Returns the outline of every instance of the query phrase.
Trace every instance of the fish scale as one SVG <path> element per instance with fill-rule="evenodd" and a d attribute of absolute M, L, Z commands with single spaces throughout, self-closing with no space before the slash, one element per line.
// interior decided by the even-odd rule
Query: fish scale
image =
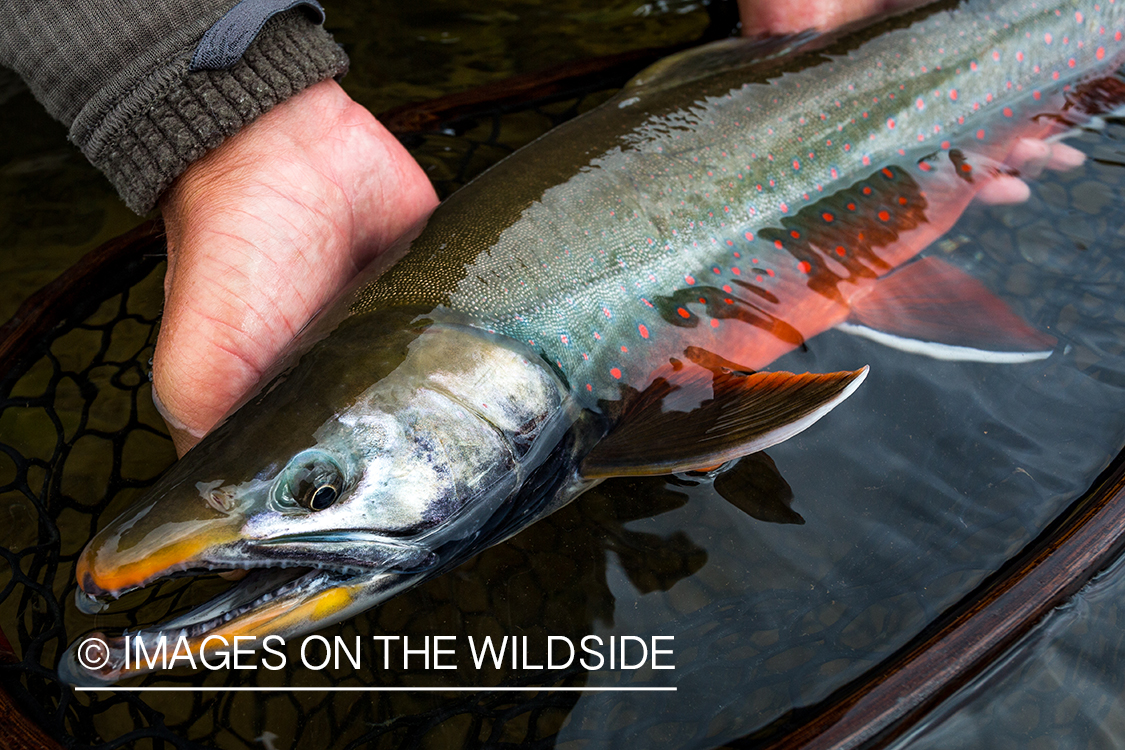
<path fill-rule="evenodd" d="M 623 382 L 641 389 L 664 362 L 681 354 L 686 339 L 757 369 L 823 328 L 792 313 L 803 306 L 825 312 L 820 301 L 794 303 L 794 297 L 832 296 L 845 279 L 849 291 L 901 264 L 924 245 L 887 250 L 896 237 L 872 244 L 870 234 L 893 234 L 911 222 L 929 221 L 970 196 L 981 183 L 954 179 L 951 155 L 969 170 L 994 167 L 1006 154 L 1013 137 L 1032 128 L 1028 115 L 1058 108 L 1073 85 L 1121 58 L 1122 7 L 1115 2 L 1066 4 L 971 2 L 953 11 L 941 11 L 801 71 L 721 88 L 741 72 L 719 76 L 720 93 L 697 97 L 690 106 L 665 107 L 666 101 L 684 98 L 684 86 L 633 96 L 628 87 L 618 98 L 616 120 L 637 123 L 587 150 L 591 157 L 568 178 L 544 189 L 537 199 L 479 229 L 459 227 L 460 246 L 441 249 L 464 265 L 461 273 L 435 274 L 431 267 L 401 265 L 362 292 L 356 310 L 401 303 L 405 296 L 470 314 L 484 326 L 527 344 L 556 366 L 586 404 L 619 397 Z M 839 227 L 849 213 L 868 236 L 826 248 L 811 244 L 801 234 Z M 494 168 L 464 192 L 487 191 L 526 167 L 517 156 Z M 864 196 L 862 182 L 892 168 L 900 175 L 901 190 Z M 539 159 L 549 143 L 560 143 L 584 127 L 581 118 L 542 139 Z M 705 286 L 746 314 L 732 315 L 694 290 Z M 424 249 L 431 234 L 448 242 L 447 225 L 436 221 L 415 244 Z M 843 305 L 820 320 L 835 324 L 847 316 Z M 924 211 L 912 191 L 931 195 Z"/>

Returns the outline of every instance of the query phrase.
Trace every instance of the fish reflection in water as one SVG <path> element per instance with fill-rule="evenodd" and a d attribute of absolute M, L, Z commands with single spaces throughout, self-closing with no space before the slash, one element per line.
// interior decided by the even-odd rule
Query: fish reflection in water
<path fill-rule="evenodd" d="M 609 103 L 521 151 L 446 201 L 425 225 L 308 328 L 288 360 L 245 405 L 168 473 L 146 498 L 100 531 L 79 559 L 80 606 L 88 608 L 172 574 L 199 569 L 255 568 L 245 581 L 205 606 L 136 637 L 184 631 L 198 649 L 207 635 L 298 634 L 341 620 L 447 570 L 545 516 L 606 479 L 709 470 L 793 437 L 852 394 L 868 372 L 862 361 L 828 374 L 763 372 L 771 363 L 832 326 L 944 360 L 1028 363 L 1049 357 L 1056 341 L 1024 323 L 977 281 L 937 257 L 914 257 L 947 229 L 978 192 L 1018 193 L 1014 166 L 1072 160 L 1074 151 L 1043 141 L 1105 103 L 1087 80 L 1112 69 L 1124 50 L 1114 3 L 1063 14 L 1019 2 L 972 2 L 954 11 L 927 11 L 914 24 L 854 43 L 803 71 L 758 83 L 726 46 L 663 63 Z M 118 657 L 97 673 L 84 673 L 70 656 L 63 663 L 68 680 L 113 681 L 128 673 Z M 778 479 L 766 479 L 763 516 L 793 522 Z M 1026 42 L 1074 34 L 1077 47 Z M 623 533 L 615 539 L 628 559 L 638 538 Z M 768 468 L 765 459 L 742 459 L 733 471 Z M 718 475 L 716 493 L 735 480 Z"/>

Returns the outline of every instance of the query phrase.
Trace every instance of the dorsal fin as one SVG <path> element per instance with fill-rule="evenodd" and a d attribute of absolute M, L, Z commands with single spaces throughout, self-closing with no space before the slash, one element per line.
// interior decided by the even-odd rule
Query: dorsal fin
<path fill-rule="evenodd" d="M 627 106 L 642 97 L 715 75 L 731 71 L 760 62 L 780 57 L 792 52 L 820 36 L 817 32 L 808 31 L 789 35 L 764 37 L 752 39 L 738 38 L 724 39 L 688 49 L 664 58 L 646 68 L 629 80 L 616 97 L 620 106 Z"/>
<path fill-rule="evenodd" d="M 714 371 L 696 367 L 694 376 L 680 383 L 658 378 L 627 406 L 615 428 L 595 447 L 582 463 L 581 474 L 589 478 L 667 474 L 720 464 L 782 442 L 804 430 L 849 396 L 865 378 L 868 369 L 824 374 L 776 372 L 747 374 L 722 368 Z M 687 410 L 665 408 L 672 404 L 695 406 Z"/>

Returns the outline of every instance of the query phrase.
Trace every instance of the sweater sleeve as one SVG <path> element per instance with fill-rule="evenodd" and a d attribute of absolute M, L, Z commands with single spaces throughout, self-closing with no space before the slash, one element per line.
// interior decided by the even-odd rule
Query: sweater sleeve
<path fill-rule="evenodd" d="M 7 0 L 0 4 L 0 64 L 15 69 L 51 115 L 69 127 L 69 137 L 110 180 L 129 207 L 140 214 L 152 209 L 160 195 L 187 166 L 276 104 L 321 80 L 342 75 L 347 70 L 347 56 L 319 24 L 322 17 L 317 3 L 260 0 Z"/>

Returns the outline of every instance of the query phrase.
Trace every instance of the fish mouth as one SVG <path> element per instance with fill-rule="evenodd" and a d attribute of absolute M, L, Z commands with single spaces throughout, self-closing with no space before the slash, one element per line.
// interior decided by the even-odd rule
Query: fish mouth
<path fill-rule="evenodd" d="M 208 668 L 237 643 L 243 653 L 262 648 L 270 635 L 274 649 L 283 645 L 288 638 L 339 622 L 428 577 L 426 561 L 432 557 L 426 550 L 400 544 L 382 544 L 377 566 L 297 559 L 260 559 L 264 548 L 277 552 L 283 541 L 295 545 L 299 536 L 252 546 L 258 555 L 216 565 L 184 560 L 147 574 L 144 580 L 118 590 L 105 590 L 87 565 L 75 598 L 78 609 L 89 614 L 105 611 L 110 601 L 132 591 L 174 578 L 243 570 L 248 572 L 225 591 L 185 613 L 157 625 L 115 635 L 94 631 L 72 643 L 60 660 L 59 675 L 66 683 L 82 686 L 102 686 L 147 673 L 182 667 Z M 336 539 L 333 544 L 346 548 L 356 540 Z"/>

